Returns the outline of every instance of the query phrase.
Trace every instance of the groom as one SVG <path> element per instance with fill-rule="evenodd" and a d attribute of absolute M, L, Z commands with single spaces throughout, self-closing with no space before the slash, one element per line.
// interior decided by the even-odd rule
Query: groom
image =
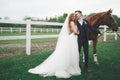
<path fill-rule="evenodd" d="M 81 51 L 81 47 L 83 47 L 83 49 L 85 56 L 85 62 L 84 69 L 88 72 L 90 72 L 91 71 L 88 66 L 88 62 L 89 58 L 88 53 L 89 55 L 88 51 L 89 47 L 88 38 L 87 28 L 88 26 L 91 30 L 95 32 L 100 33 L 100 31 L 93 28 L 94 27 L 89 27 L 90 25 L 89 24 L 86 20 L 82 19 L 82 12 L 80 10 L 76 10 L 78 11 L 75 11 L 76 17 L 77 15 L 77 26 L 80 33 L 79 35 L 78 33 L 78 42 L 79 54 Z"/>

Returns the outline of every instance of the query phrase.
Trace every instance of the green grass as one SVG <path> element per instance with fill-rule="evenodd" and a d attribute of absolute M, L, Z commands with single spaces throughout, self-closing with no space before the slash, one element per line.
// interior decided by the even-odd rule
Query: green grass
<path fill-rule="evenodd" d="M 26 42 L 26 40 L 24 39 L 20 39 L 22 40 L 0 40 L 0 44 L 21 44 L 21 43 L 25 44 Z M 40 39 L 33 39 L 31 40 L 33 44 L 34 43 L 41 43 L 45 42 L 56 41 L 58 39 L 56 38 L 40 38 L 42 39 L 38 38 Z"/>
<path fill-rule="evenodd" d="M 16 56 L 11 58 L 5 59 L 0 60 L 0 80 L 120 80 L 120 50 L 120 40 L 116 40 L 118 41 L 112 41 L 100 43 L 98 43 L 97 49 L 98 59 L 100 64 L 98 66 L 94 64 L 92 54 L 92 46 L 90 46 L 90 60 L 89 64 L 92 71 L 89 73 L 85 72 L 83 68 L 83 64 L 84 63 L 80 62 L 82 66 L 81 68 L 82 70 L 82 75 L 80 76 L 74 76 L 68 79 L 58 79 L 54 77 L 49 77 L 45 78 L 41 77 L 38 75 L 28 73 L 28 69 L 29 69 L 38 65 L 46 59 L 52 52 L 53 51 L 51 51 L 37 52 L 33 53 L 29 56 L 23 54 L 21 55 Z"/>
<path fill-rule="evenodd" d="M 26 35 L 26 32 L 11 32 L 13 33 L 9 32 L 3 32 L 5 33 L 0 33 L 0 36 L 19 36 Z M 35 35 L 42 35 L 55 34 L 59 34 L 59 32 L 33 32 L 30 34 Z"/>

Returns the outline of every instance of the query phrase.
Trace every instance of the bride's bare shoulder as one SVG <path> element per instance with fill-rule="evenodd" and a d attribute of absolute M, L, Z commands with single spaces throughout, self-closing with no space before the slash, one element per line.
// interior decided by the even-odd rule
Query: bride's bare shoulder
<path fill-rule="evenodd" d="M 71 25 L 75 25 L 75 22 L 73 21 L 70 22 Z"/>

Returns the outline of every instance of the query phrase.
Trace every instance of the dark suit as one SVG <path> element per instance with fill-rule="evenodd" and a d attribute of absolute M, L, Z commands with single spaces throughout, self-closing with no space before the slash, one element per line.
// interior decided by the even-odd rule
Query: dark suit
<path fill-rule="evenodd" d="M 85 56 L 85 68 L 89 67 L 88 66 L 88 59 L 89 61 L 88 56 L 88 52 L 89 46 L 88 41 L 88 37 L 87 33 L 88 35 L 87 30 L 87 25 L 85 21 L 83 19 L 83 24 L 81 25 L 77 20 L 77 25 L 78 29 L 80 32 L 80 34 L 78 36 L 78 42 L 79 54 L 81 52 L 81 48 L 83 45 L 83 48 Z"/>
<path fill-rule="evenodd" d="M 91 24 L 87 23 L 89 22 L 84 19 L 83 20 L 83 24 L 82 25 L 78 22 L 80 21 L 77 21 L 77 25 L 78 29 L 80 32 L 80 34 L 78 36 L 78 42 L 79 54 L 81 51 L 81 47 L 83 47 L 83 49 L 85 56 L 85 69 L 89 68 L 88 67 L 89 55 L 88 57 L 89 51 L 88 53 L 89 46 L 88 39 L 89 41 L 88 36 L 88 32 L 87 28 L 88 28 L 92 31 L 98 34 L 99 33 L 101 32 L 95 28 L 89 25 Z"/>

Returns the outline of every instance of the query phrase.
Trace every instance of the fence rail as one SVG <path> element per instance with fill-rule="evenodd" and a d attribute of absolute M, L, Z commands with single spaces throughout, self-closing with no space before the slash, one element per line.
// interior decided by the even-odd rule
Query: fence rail
<path fill-rule="evenodd" d="M 20 28 L 12 27 L 0 27 L 0 31 L 1 33 L 8 32 L 12 32 L 10 33 L 17 32 L 26 32 L 26 28 L 22 28 L 18 27 Z M 38 28 L 34 27 L 36 28 L 31 28 L 31 32 L 59 32 L 60 30 L 60 28 Z"/>
<path fill-rule="evenodd" d="M 33 21 L 28 20 L 26 21 L 19 21 L 5 20 L 0 20 L 0 23 L 5 23 L 18 24 L 25 24 L 26 26 L 26 54 L 29 55 L 31 54 L 31 25 L 47 25 L 58 26 L 62 26 L 63 24 L 64 23 L 51 22 L 47 22 Z"/>
<path fill-rule="evenodd" d="M 34 35 L 36 36 L 31 36 L 31 31 L 35 32 L 40 30 L 41 31 L 47 31 L 45 32 L 53 31 L 51 32 L 56 31 L 60 31 L 60 29 L 56 29 L 56 30 L 52 28 L 51 29 L 49 28 L 50 29 L 47 28 L 43 29 L 45 28 L 40 29 L 42 28 L 37 29 L 39 28 L 31 28 L 31 25 L 34 25 L 32 24 L 37 25 L 52 25 L 53 27 L 56 26 L 62 26 L 63 24 L 64 23 L 50 22 L 42 22 L 36 21 L 38 22 L 32 21 L 19 21 L 5 20 L 0 20 L 0 23 L 5 23 L 20 24 L 25 24 L 26 26 L 26 28 L 16 28 L 18 29 L 13 28 L 9 28 L 9 29 L 10 30 L 6 29 L 8 30 L 5 30 L 4 27 L 0 26 L 0 29 L 1 33 L 5 31 L 10 31 L 10 32 L 19 31 L 20 32 L 25 31 L 26 32 L 26 36 L 20 36 L 22 37 L 18 36 L 8 36 L 10 37 L 6 36 L 7 37 L 3 36 L 0 36 L 1 41 L 2 40 L 5 40 L 9 38 L 10 39 L 20 39 L 18 38 L 22 39 L 26 39 L 26 54 L 29 55 L 31 54 L 31 38 L 45 38 L 50 37 L 48 38 L 53 37 L 58 37 L 58 35 L 50 35 L 52 36 L 48 35 L 46 35 L 42 36 L 44 35 L 38 36 Z M 104 41 L 108 40 L 106 39 L 107 35 L 111 34 L 109 35 L 115 35 L 115 40 L 117 40 L 117 34 L 115 33 L 110 33 L 112 32 L 109 33 L 105 32 L 104 35 Z M 104 29 L 101 30 L 104 31 L 107 29 L 107 26 L 103 26 L 99 27 Z"/>
<path fill-rule="evenodd" d="M 17 40 L 26 39 L 26 36 L 0 36 L 0 40 Z M 59 36 L 57 35 L 33 35 L 29 38 L 33 39 L 42 38 L 57 38 Z"/>

